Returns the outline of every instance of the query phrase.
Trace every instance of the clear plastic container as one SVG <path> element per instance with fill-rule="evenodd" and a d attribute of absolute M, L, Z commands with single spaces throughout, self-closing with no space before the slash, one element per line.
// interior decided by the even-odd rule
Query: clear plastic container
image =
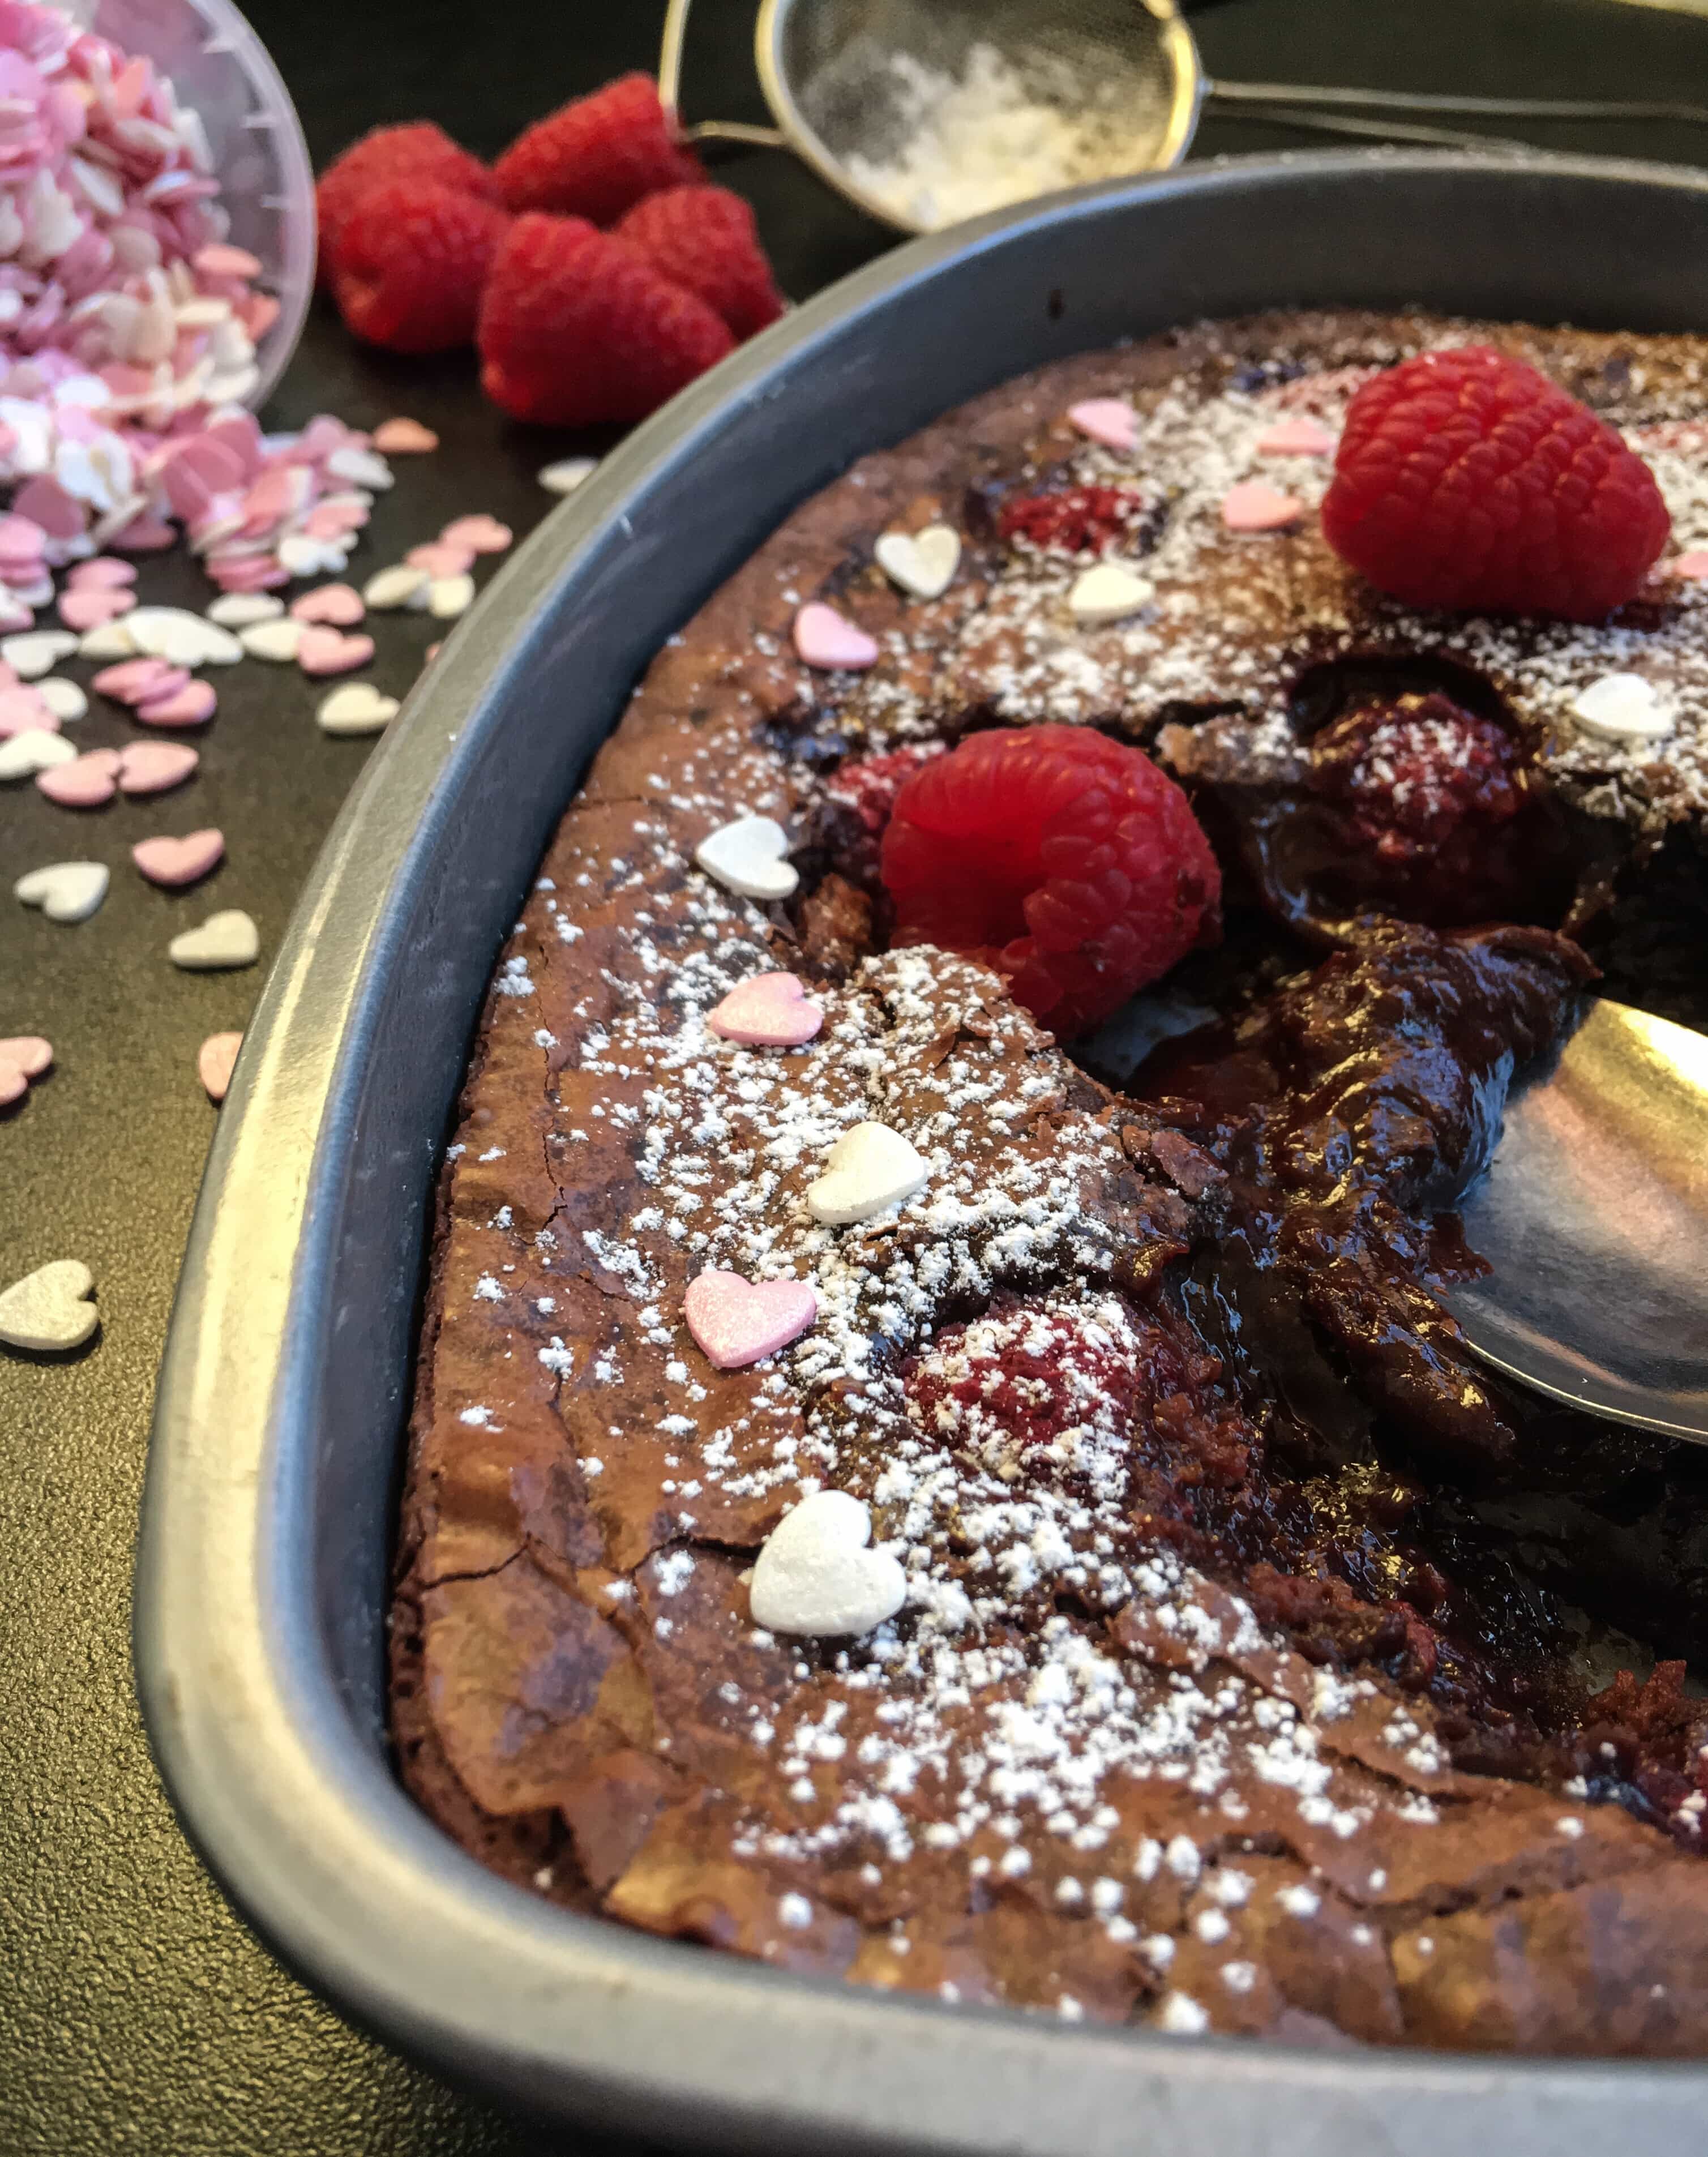
<path fill-rule="evenodd" d="M 197 111 L 207 134 L 233 243 L 250 251 L 264 265 L 260 285 L 279 300 L 280 314 L 257 349 L 259 379 L 250 402 L 259 407 L 282 375 L 298 341 L 313 288 L 316 252 L 315 178 L 293 102 L 269 54 L 248 22 L 229 0 L 59 0 L 63 10 L 76 23 L 131 54 L 146 55 L 172 82 L 181 103 Z"/>

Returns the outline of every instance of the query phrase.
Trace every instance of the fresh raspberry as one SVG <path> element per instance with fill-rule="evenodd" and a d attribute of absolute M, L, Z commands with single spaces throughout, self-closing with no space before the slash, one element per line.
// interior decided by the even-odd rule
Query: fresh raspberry
<path fill-rule="evenodd" d="M 980 733 L 925 765 L 900 789 L 882 847 L 882 876 L 896 904 L 895 944 L 930 943 L 981 958 L 1008 976 L 1014 996 L 1062 1037 L 1093 1027 L 1195 946 L 1219 934 L 1220 872 L 1183 792 L 1140 751 L 1086 728 L 1041 725 Z"/>
<path fill-rule="evenodd" d="M 1041 550 L 1069 554 L 1102 553 L 1127 540 L 1146 514 L 1149 504 L 1137 490 L 1088 484 L 1013 499 L 1002 506 L 997 517 L 1000 536 L 1009 543 L 1022 543 Z"/>
<path fill-rule="evenodd" d="M 484 389 L 512 418 L 561 426 L 630 421 L 644 417 L 732 349 L 733 341 L 723 321 L 697 296 L 666 280 L 636 248 L 581 219 L 532 213 L 516 219 L 493 260 L 481 306 L 478 334 Z"/>
<path fill-rule="evenodd" d="M 365 193 L 378 185 L 405 178 L 435 182 L 483 200 L 496 201 L 498 190 L 493 175 L 481 161 L 462 149 L 436 125 L 425 121 L 373 129 L 335 159 L 320 176 L 316 190 L 321 281 L 329 284 L 342 245 L 346 225 Z"/>
<path fill-rule="evenodd" d="M 723 317 L 738 339 L 744 338 L 779 317 L 783 305 L 759 238 L 752 210 L 743 198 L 723 188 L 704 185 L 673 187 L 648 196 L 625 214 L 615 228 L 618 235 L 640 249 L 666 277 L 699 296 Z"/>
<path fill-rule="evenodd" d="M 509 220 L 499 207 L 443 184 L 410 176 L 370 187 L 345 223 L 331 279 L 333 296 L 347 327 L 367 342 L 400 353 L 422 355 L 467 345 L 474 337 L 483 285 Z"/>
<path fill-rule="evenodd" d="M 540 210 L 582 217 L 600 225 L 612 224 L 642 198 L 658 190 L 704 183 L 705 174 L 694 153 L 676 137 L 651 77 L 637 71 L 618 79 L 594 94 L 568 103 L 522 132 L 498 160 L 493 170 L 503 202 L 513 211 Z"/>
<path fill-rule="evenodd" d="M 1356 393 L 1350 404 L 1322 516 L 1325 536 L 1342 557 L 1379 588 L 1415 606 L 1597 620 L 1633 597 L 1669 536 L 1669 517 L 1651 471 L 1612 427 L 1529 366 L 1484 346 L 1422 354 L 1381 373 Z"/>
<path fill-rule="evenodd" d="M 1524 743 L 1496 720 L 1469 712 L 1441 692 L 1410 692 L 1359 704 L 1318 733 L 1310 744 L 1311 790 L 1334 821 L 1327 840 L 1311 843 L 1314 903 L 1333 914 L 1376 909 L 1445 927 L 1498 919 L 1533 919 L 1555 908 L 1560 837 Z"/>

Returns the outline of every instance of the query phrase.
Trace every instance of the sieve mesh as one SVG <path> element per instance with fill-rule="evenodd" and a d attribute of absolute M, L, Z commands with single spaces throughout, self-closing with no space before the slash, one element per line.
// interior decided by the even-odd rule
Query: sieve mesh
<path fill-rule="evenodd" d="M 1170 160 L 1180 89 L 1176 53 L 1143 0 L 822 0 L 791 8 L 781 59 L 805 120 L 856 187 L 899 223 L 929 229 L 1076 183 L 1150 170 Z"/>

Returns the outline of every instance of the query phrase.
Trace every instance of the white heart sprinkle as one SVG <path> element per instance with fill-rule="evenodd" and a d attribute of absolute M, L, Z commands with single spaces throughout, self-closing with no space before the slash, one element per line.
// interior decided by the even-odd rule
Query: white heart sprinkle
<path fill-rule="evenodd" d="M 64 1351 L 79 1346 L 94 1332 L 99 1314 L 92 1300 L 95 1280 L 88 1267 L 75 1259 L 51 1261 L 12 1284 L 0 1295 L 0 1340 L 21 1348 L 39 1351 Z"/>
<path fill-rule="evenodd" d="M 51 677 L 39 682 L 36 690 L 50 713 L 64 722 L 75 722 L 87 715 L 88 697 L 80 686 L 66 677 Z"/>
<path fill-rule="evenodd" d="M 399 708 L 398 699 L 381 693 L 370 682 L 358 682 L 335 689 L 317 706 L 316 720 L 322 730 L 332 735 L 362 735 L 378 731 L 395 715 Z"/>
<path fill-rule="evenodd" d="M 202 924 L 171 939 L 167 954 L 175 965 L 189 970 L 208 970 L 242 967 L 253 963 L 260 953 L 259 931 L 251 916 L 239 909 L 216 912 Z"/>
<path fill-rule="evenodd" d="M 285 611 L 284 604 L 275 594 L 264 592 L 233 592 L 222 595 L 206 609 L 206 618 L 217 625 L 234 631 L 280 617 Z"/>
<path fill-rule="evenodd" d="M 275 662 L 294 662 L 306 625 L 286 615 L 247 625 L 238 633 L 241 647 L 253 657 Z"/>
<path fill-rule="evenodd" d="M 201 640 L 201 664 L 219 666 L 235 664 L 244 657 L 244 649 L 237 636 L 227 628 L 203 617 L 199 619 L 198 632 Z"/>
<path fill-rule="evenodd" d="M 70 631 L 49 630 L 21 633 L 0 639 L 0 657 L 22 680 L 33 680 L 49 672 L 58 660 L 78 651 L 80 638 Z"/>
<path fill-rule="evenodd" d="M 131 637 L 126 618 L 122 617 L 99 625 L 81 636 L 77 647 L 77 655 L 85 659 L 106 662 L 137 656 L 139 648 Z"/>
<path fill-rule="evenodd" d="M 584 456 L 563 459 L 541 468 L 537 475 L 538 483 L 548 491 L 565 497 L 579 487 L 597 467 L 597 460 Z"/>
<path fill-rule="evenodd" d="M 185 610 L 164 606 L 136 608 L 123 620 L 136 652 L 161 658 L 173 666 L 194 667 L 209 661 L 224 664 L 242 656 L 242 646 L 224 630 Z"/>
<path fill-rule="evenodd" d="M 842 1491 L 821 1490 L 809 1494 L 789 1513 L 762 1547 L 754 1568 L 749 1596 L 754 1624 L 776 1634 L 812 1636 L 862 1636 L 897 1614 L 906 1601 L 906 1575 L 893 1555 L 868 1550 L 872 1521 L 866 1504 Z"/>
<path fill-rule="evenodd" d="M 427 570 L 406 564 L 397 564 L 378 570 L 366 581 L 362 595 L 368 608 L 378 611 L 408 608 L 413 610 L 423 609 L 428 603 L 430 584 L 432 581 Z"/>
<path fill-rule="evenodd" d="M 107 892 L 111 875 L 105 865 L 85 860 L 55 863 L 25 874 L 13 885 L 15 897 L 25 904 L 39 907 L 49 919 L 70 924 L 87 919 L 99 909 Z"/>
<path fill-rule="evenodd" d="M 291 533 L 279 542 L 275 549 L 278 562 L 295 578 L 306 578 L 326 572 L 340 573 L 347 563 L 352 544 L 338 539 L 318 540 L 304 533 Z"/>
<path fill-rule="evenodd" d="M 789 841 L 782 826 L 769 816 L 750 816 L 733 821 L 712 833 L 697 847 L 694 858 L 699 866 L 729 889 L 746 897 L 765 900 L 785 898 L 795 891 L 799 883 L 798 873 L 786 859 Z"/>
<path fill-rule="evenodd" d="M 435 618 L 450 620 L 461 615 L 472 603 L 476 594 L 475 580 L 471 574 L 462 574 L 430 579 L 428 595 L 428 610 Z"/>
<path fill-rule="evenodd" d="M 1644 677 L 1631 672 L 1610 672 L 1592 682 L 1574 698 L 1569 709 L 1580 725 L 1597 736 L 1613 741 L 1654 741 L 1672 733 L 1676 724 L 1675 713 L 1662 704 L 1654 685 Z"/>
<path fill-rule="evenodd" d="M 858 1124 L 836 1140 L 826 1156 L 825 1172 L 806 1189 L 806 1203 L 812 1217 L 826 1225 L 841 1226 L 866 1219 L 906 1199 L 922 1187 L 929 1176 L 929 1165 L 904 1136 L 882 1123 L 868 1121 Z"/>
<path fill-rule="evenodd" d="M 1122 619 L 1139 610 L 1153 598 L 1155 588 L 1151 582 L 1115 563 L 1100 563 L 1082 573 L 1069 592 L 1068 609 L 1077 621 L 1088 624 L 1106 623 Z"/>
<path fill-rule="evenodd" d="M 913 534 L 885 532 L 876 543 L 873 553 L 879 566 L 895 584 L 918 598 L 929 600 L 941 595 L 952 580 L 960 559 L 961 544 L 959 534 L 950 527 L 939 523 Z"/>
<path fill-rule="evenodd" d="M 394 484 L 394 475 L 384 458 L 368 450 L 347 445 L 334 450 L 325 461 L 325 469 L 330 474 L 354 486 L 384 491 Z"/>
<path fill-rule="evenodd" d="M 31 728 L 0 741 L 0 782 L 23 778 L 75 759 L 78 751 L 60 734 Z"/>

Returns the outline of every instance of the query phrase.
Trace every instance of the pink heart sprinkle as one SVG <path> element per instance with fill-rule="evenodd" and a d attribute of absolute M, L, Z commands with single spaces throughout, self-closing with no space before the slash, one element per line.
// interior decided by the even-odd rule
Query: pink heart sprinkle
<path fill-rule="evenodd" d="M 367 663 L 373 656 L 374 641 L 370 635 L 344 636 L 333 628 L 311 625 L 305 630 L 297 648 L 297 662 L 302 672 L 312 677 L 330 676 L 351 671 Z"/>
<path fill-rule="evenodd" d="M 83 505 L 52 476 L 39 474 L 28 481 L 13 498 L 13 509 L 18 517 L 39 526 L 49 539 L 64 541 L 82 537 L 85 527 Z"/>
<path fill-rule="evenodd" d="M 409 416 L 398 416 L 383 420 L 373 434 L 373 447 L 385 455 L 430 453 L 438 448 L 440 438 L 430 428 Z"/>
<path fill-rule="evenodd" d="M 180 837 L 158 837 L 137 842 L 131 849 L 133 862 L 143 876 L 156 883 L 170 888 L 190 884 L 208 873 L 222 858 L 225 847 L 222 831 L 211 826 Z"/>
<path fill-rule="evenodd" d="M 119 754 L 118 785 L 127 796 L 150 795 L 174 787 L 193 775 L 199 762 L 199 752 L 188 744 L 147 740 L 129 744 Z"/>
<path fill-rule="evenodd" d="M 247 250 L 229 243 L 213 242 L 201 246 L 192 258 L 192 266 L 207 278 L 229 277 L 253 279 L 260 275 L 264 265 Z"/>
<path fill-rule="evenodd" d="M 1666 574 L 1674 578 L 1689 580 L 1708 580 L 1708 548 L 1690 550 L 1675 558 L 1666 567 Z"/>
<path fill-rule="evenodd" d="M 68 587 L 74 589 L 121 588 L 134 584 L 138 575 L 135 565 L 113 557 L 99 556 L 78 563 L 70 569 L 67 579 Z"/>
<path fill-rule="evenodd" d="M 264 469 L 249 489 L 244 499 L 244 531 L 258 538 L 273 530 L 288 513 L 298 507 L 298 482 L 291 466 L 275 466 Z"/>
<path fill-rule="evenodd" d="M 80 808 L 100 806 L 113 799 L 121 753 L 109 749 L 88 752 L 67 763 L 36 774 L 36 785 L 44 795 L 60 806 Z"/>
<path fill-rule="evenodd" d="M 123 587 L 87 587 L 65 589 L 59 595 L 57 610 L 59 619 L 67 629 L 85 633 L 133 609 L 137 603 L 135 593 Z"/>
<path fill-rule="evenodd" d="M 176 545 L 177 534 L 172 524 L 150 512 L 143 512 L 110 539 L 109 543 L 124 553 L 139 553 L 162 551 Z"/>
<path fill-rule="evenodd" d="M 0 740 L 33 728 L 56 734 L 61 730 L 59 718 L 50 712 L 34 688 L 25 684 L 0 691 Z"/>
<path fill-rule="evenodd" d="M 706 1022 L 710 1030 L 733 1042 L 749 1046 L 795 1047 L 814 1039 L 823 1024 L 823 1008 L 808 999 L 800 977 L 790 972 L 778 971 L 758 976 L 736 986 L 710 1012 Z"/>
<path fill-rule="evenodd" d="M 0 1108 L 9 1108 L 25 1095 L 29 1083 L 27 1075 L 21 1068 L 5 1060 L 3 1053 L 0 1053 Z"/>
<path fill-rule="evenodd" d="M 97 692 L 122 704 L 133 705 L 155 695 L 171 692 L 190 678 L 188 669 L 174 668 L 167 661 L 156 656 L 140 656 L 105 667 L 95 674 L 90 685 Z"/>
<path fill-rule="evenodd" d="M 224 592 L 252 592 L 274 589 L 291 582 L 290 573 L 270 554 L 208 560 L 208 574 Z"/>
<path fill-rule="evenodd" d="M 1083 400 L 1069 408 L 1067 416 L 1070 423 L 1088 439 L 1117 450 L 1131 451 L 1137 445 L 1137 417 L 1132 407 L 1121 399 L 1104 398 Z"/>
<path fill-rule="evenodd" d="M 800 608 L 795 619 L 792 639 L 804 663 L 821 669 L 860 670 L 877 662 L 880 649 L 873 639 L 830 605 L 815 600 Z"/>
<path fill-rule="evenodd" d="M 1227 531 L 1241 533 L 1258 533 L 1282 528 L 1296 522 L 1304 512 L 1304 504 L 1258 480 L 1237 484 L 1222 497 L 1222 520 Z"/>
<path fill-rule="evenodd" d="M 340 538 L 364 528 L 369 520 L 369 511 L 358 502 L 327 501 L 316 504 L 306 518 L 303 529 L 307 537 L 322 541 Z"/>
<path fill-rule="evenodd" d="M 53 1061 L 52 1044 L 44 1037 L 33 1035 L 0 1038 L 0 1062 L 12 1066 L 22 1073 L 26 1078 L 39 1077 L 49 1068 Z"/>
<path fill-rule="evenodd" d="M 409 548 L 404 559 L 409 566 L 423 569 L 432 577 L 458 575 L 467 573 L 472 567 L 476 558 L 475 551 L 469 547 L 450 545 L 441 542 L 419 544 Z"/>
<path fill-rule="evenodd" d="M 201 725 L 212 718 L 217 708 L 217 694 L 210 683 L 193 679 L 168 693 L 153 696 L 135 706 L 135 716 L 140 723 L 152 726 L 174 728 Z"/>
<path fill-rule="evenodd" d="M 1303 414 L 1284 419 L 1266 428 L 1258 436 L 1255 445 L 1258 454 L 1317 456 L 1331 454 L 1336 445 L 1336 436 L 1313 418 Z"/>
<path fill-rule="evenodd" d="M 471 548 L 476 555 L 505 552 L 513 542 L 512 529 L 486 512 L 480 512 L 455 519 L 441 529 L 439 538 L 442 543 Z"/>
<path fill-rule="evenodd" d="M 700 1274 L 688 1284 L 684 1300 L 684 1314 L 691 1335 L 717 1369 L 736 1369 L 753 1364 L 797 1339 L 815 1324 L 820 1305 L 815 1290 L 807 1284 L 784 1279 L 754 1283 L 732 1271 L 712 1270 Z"/>
<path fill-rule="evenodd" d="M 0 515 L 0 567 L 8 570 L 41 560 L 49 536 L 39 524 L 27 517 L 10 513 Z"/>
<path fill-rule="evenodd" d="M 356 625 L 364 619 L 365 607 L 360 595 L 348 584 L 334 583 L 306 592 L 291 603 L 289 615 L 300 622 L 343 627 Z"/>
<path fill-rule="evenodd" d="M 213 1034 L 203 1042 L 198 1054 L 198 1070 L 199 1078 L 210 1099 L 216 1104 L 222 1103 L 229 1089 L 232 1070 L 243 1039 L 242 1032 L 230 1032 Z"/>

